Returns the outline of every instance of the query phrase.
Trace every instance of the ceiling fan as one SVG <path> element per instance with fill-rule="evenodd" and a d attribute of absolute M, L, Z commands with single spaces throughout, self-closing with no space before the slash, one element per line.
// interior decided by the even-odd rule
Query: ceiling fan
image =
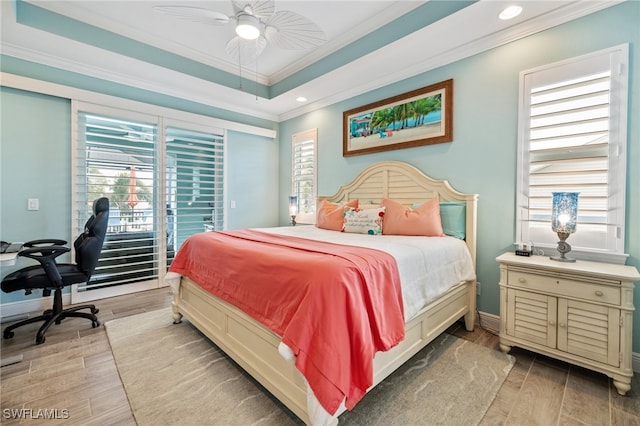
<path fill-rule="evenodd" d="M 234 15 L 228 16 L 220 12 L 202 8 L 186 6 L 152 6 L 156 11 L 190 21 L 213 25 L 226 25 L 231 22 L 235 23 L 236 36 L 229 41 L 226 46 L 226 51 L 230 57 L 243 63 L 247 64 L 255 61 L 265 48 L 268 43 L 279 48 L 291 50 L 306 49 L 324 44 L 327 39 L 324 31 L 309 19 L 295 12 L 285 10 L 276 12 L 274 0 L 231 0 Z"/>

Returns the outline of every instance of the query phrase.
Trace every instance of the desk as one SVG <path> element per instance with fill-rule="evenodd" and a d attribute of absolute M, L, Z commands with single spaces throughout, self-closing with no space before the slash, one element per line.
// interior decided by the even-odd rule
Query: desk
<path fill-rule="evenodd" d="M 11 253 L 1 253 L 0 256 L 0 266 L 11 266 L 15 264 L 17 259 L 18 253 L 19 252 L 13 252 Z"/>

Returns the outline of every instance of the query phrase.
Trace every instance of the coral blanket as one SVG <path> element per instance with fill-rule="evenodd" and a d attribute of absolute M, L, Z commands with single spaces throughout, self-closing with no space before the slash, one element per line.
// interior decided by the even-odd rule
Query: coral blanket
<path fill-rule="evenodd" d="M 251 230 L 200 233 L 192 236 L 182 245 L 171 265 L 170 270 L 188 277 L 214 295 L 236 306 L 281 336 L 282 342 L 291 348 L 296 356 L 296 366 L 305 377 L 320 403 L 329 413 L 334 414 L 344 398 L 348 409 L 353 408 L 373 383 L 373 358 L 376 352 L 389 350 L 404 338 L 404 314 L 399 274 L 395 259 L 387 253 L 373 249 L 327 243 Z"/>

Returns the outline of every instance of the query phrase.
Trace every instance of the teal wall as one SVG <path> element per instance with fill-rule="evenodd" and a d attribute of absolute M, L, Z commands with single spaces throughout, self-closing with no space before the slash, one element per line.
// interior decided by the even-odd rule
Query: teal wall
<path fill-rule="evenodd" d="M 0 239 L 6 241 L 26 241 L 41 238 L 55 238 L 69 240 L 71 227 L 71 163 L 70 100 L 63 99 L 0 87 L 1 122 L 0 128 Z M 9 294 L 0 293 L 1 303 L 25 299 L 23 291 Z M 34 264 L 29 260 L 19 259 L 15 266 L 1 268 L 1 276 L 17 268 Z M 36 211 L 27 211 L 27 198 L 39 198 L 40 209 Z M 59 257 L 60 262 L 70 262 L 69 254 Z M 40 292 L 35 292 L 27 298 L 41 298 Z"/>
<path fill-rule="evenodd" d="M 227 229 L 237 229 L 249 227 L 268 227 L 277 225 L 279 213 L 278 195 L 274 193 L 274 188 L 278 188 L 279 154 L 279 146 L 277 141 L 243 133 L 229 131 L 227 141 L 227 212 Z M 235 201 L 235 208 L 230 208 L 231 201 Z"/>
<path fill-rule="evenodd" d="M 0 239 L 7 241 L 25 241 L 41 238 L 57 238 L 69 241 L 76 237 L 71 232 L 71 100 L 31 92 L 0 87 L 1 122 L 0 130 Z M 278 221 L 278 197 L 271 192 L 278 186 L 279 148 L 278 143 L 272 139 L 229 130 L 227 137 L 226 167 L 227 171 L 227 199 L 236 201 L 236 208 L 227 210 L 227 227 L 232 228 L 241 228 L 253 226 L 275 226 Z M 6 303 L 26 300 L 23 292 L 0 293 L 0 303 Z M 19 259 L 16 265 L 1 268 L 1 276 L 19 268 L 33 264 L 31 260 Z M 27 198 L 39 198 L 41 208 L 37 211 L 27 211 Z M 59 261 L 71 261 L 69 255 L 63 255 Z M 41 297 L 40 292 L 34 292 L 29 298 Z M 189 109 L 201 110 L 200 105 Z M 275 123 L 266 123 L 276 128 Z"/>
<path fill-rule="evenodd" d="M 482 293 L 478 300 L 479 311 L 499 315 L 499 271 L 495 258 L 503 252 L 512 250 L 515 240 L 515 227 L 518 89 L 520 71 L 625 43 L 630 43 L 630 69 L 628 150 L 627 154 L 626 251 L 630 256 L 627 263 L 640 269 L 640 108 L 638 60 L 640 56 L 640 1 L 621 4 L 577 20 L 414 77 L 287 121 L 280 124 L 281 164 L 290 164 L 290 144 L 292 134 L 312 128 L 318 128 L 318 195 L 331 195 L 343 184 L 351 180 L 365 166 L 381 160 L 396 160 L 408 162 L 435 178 L 449 180 L 454 187 L 463 192 L 479 194 L 477 269 L 478 280 L 482 283 Z M 347 110 L 450 78 L 454 78 L 454 142 L 346 158 L 342 157 L 342 113 Z M 634 351 L 640 352 L 640 312 L 634 318 Z M 286 204 L 285 196 L 290 190 L 290 178 L 287 173 L 280 181 L 281 206 Z M 635 305 L 640 307 L 640 287 L 635 294 Z M 281 210 L 280 224 L 287 222 L 286 211 Z"/>

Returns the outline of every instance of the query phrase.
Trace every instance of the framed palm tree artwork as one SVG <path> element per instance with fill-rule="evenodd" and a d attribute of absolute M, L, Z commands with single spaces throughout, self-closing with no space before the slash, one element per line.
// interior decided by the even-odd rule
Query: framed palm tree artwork
<path fill-rule="evenodd" d="M 441 82 L 343 112 L 343 156 L 350 156 L 453 141 L 453 79 Z"/>

